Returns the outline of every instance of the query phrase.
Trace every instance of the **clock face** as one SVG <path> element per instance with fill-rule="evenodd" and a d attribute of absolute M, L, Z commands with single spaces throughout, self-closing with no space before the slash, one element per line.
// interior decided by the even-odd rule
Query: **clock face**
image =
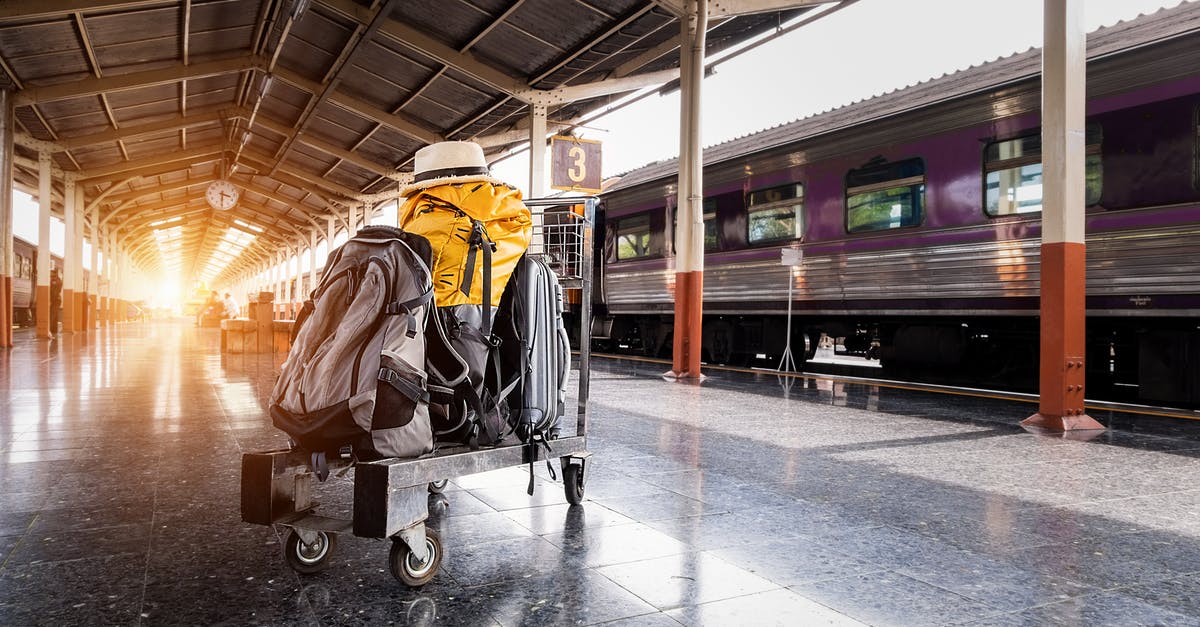
<path fill-rule="evenodd" d="M 210 184 L 206 191 L 206 199 L 209 205 L 215 209 L 222 210 L 228 210 L 233 208 L 236 204 L 239 197 L 239 189 L 232 183 L 225 180 L 216 180 Z"/>

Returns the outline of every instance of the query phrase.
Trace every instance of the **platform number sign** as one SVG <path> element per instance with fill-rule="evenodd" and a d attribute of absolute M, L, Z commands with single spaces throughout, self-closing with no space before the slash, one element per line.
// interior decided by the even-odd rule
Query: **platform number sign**
<path fill-rule="evenodd" d="M 551 139 L 551 187 L 555 189 L 598 194 L 601 190 L 601 145 L 599 141 L 581 139 L 568 136 L 556 136 Z"/>

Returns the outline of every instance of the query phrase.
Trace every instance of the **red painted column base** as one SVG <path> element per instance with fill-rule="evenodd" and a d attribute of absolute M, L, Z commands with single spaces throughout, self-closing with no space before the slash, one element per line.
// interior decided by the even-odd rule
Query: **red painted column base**
<path fill-rule="evenodd" d="M 1020 422 L 1023 427 L 1034 427 L 1054 431 L 1101 430 L 1106 430 L 1106 427 L 1086 414 L 1081 414 L 1066 416 L 1045 415 L 1039 412 Z"/>
<path fill-rule="evenodd" d="M 36 319 L 36 337 L 44 339 L 51 339 L 50 324 L 50 308 L 49 304 L 50 288 L 48 285 L 38 285 L 35 289 L 36 309 L 35 313 Z"/>
<path fill-rule="evenodd" d="M 673 345 L 673 369 L 663 375 L 678 379 L 704 379 L 701 369 L 703 294 L 703 271 L 677 272 L 675 276 L 675 311 Z"/>
<path fill-rule="evenodd" d="M 1039 412 L 1021 422 L 1022 426 L 1058 431 L 1101 430 L 1105 427 L 1085 414 L 1084 393 L 1086 374 L 1085 360 L 1086 343 L 1085 244 L 1076 242 L 1042 243 L 1041 250 L 1041 280 L 1040 309 Z"/>
<path fill-rule="evenodd" d="M 14 317 L 12 281 L 12 276 L 0 276 L 0 324 L 0 348 L 9 348 L 13 346 L 13 335 L 12 328 L 15 321 Z"/>

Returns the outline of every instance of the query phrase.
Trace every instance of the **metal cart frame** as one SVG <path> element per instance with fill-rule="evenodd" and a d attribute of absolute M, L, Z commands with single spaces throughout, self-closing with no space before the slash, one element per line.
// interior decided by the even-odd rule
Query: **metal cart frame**
<path fill-rule="evenodd" d="M 330 472 L 353 466 L 353 514 L 350 520 L 319 515 L 312 491 L 314 475 L 307 451 L 283 450 L 243 454 L 241 481 L 241 509 L 243 521 L 254 524 L 287 526 L 291 531 L 284 543 L 285 560 L 298 573 L 316 573 L 328 566 L 339 533 L 350 532 L 360 537 L 393 539 L 389 562 L 394 577 L 413 588 L 431 581 L 440 566 L 443 550 L 440 537 L 424 523 L 428 516 L 427 492 L 440 492 L 446 479 L 526 464 L 556 457 L 560 460 L 566 498 L 572 506 L 582 503 L 588 458 L 587 438 L 594 223 L 597 198 L 536 198 L 524 201 L 534 212 L 533 242 L 527 254 L 542 257 L 555 271 L 565 291 L 579 290 L 579 343 L 576 433 L 544 443 L 519 442 L 472 450 L 467 447 L 446 447 L 422 458 L 393 458 L 356 463 L 348 459 L 328 460 Z"/>

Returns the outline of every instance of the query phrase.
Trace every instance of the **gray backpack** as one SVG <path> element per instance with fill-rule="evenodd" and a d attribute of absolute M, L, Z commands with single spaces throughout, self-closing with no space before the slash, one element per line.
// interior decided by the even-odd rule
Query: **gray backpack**
<path fill-rule="evenodd" d="M 293 328 L 293 343 L 271 396 L 270 412 L 275 426 L 286 432 L 298 446 L 313 453 L 315 464 L 323 465 L 324 453 L 335 455 L 348 445 L 359 459 L 419 456 L 433 450 L 427 391 L 425 327 L 431 316 L 433 291 L 429 268 L 430 246 L 425 238 L 392 227 L 374 226 L 363 229 L 330 256 L 320 282 L 299 314 Z"/>

